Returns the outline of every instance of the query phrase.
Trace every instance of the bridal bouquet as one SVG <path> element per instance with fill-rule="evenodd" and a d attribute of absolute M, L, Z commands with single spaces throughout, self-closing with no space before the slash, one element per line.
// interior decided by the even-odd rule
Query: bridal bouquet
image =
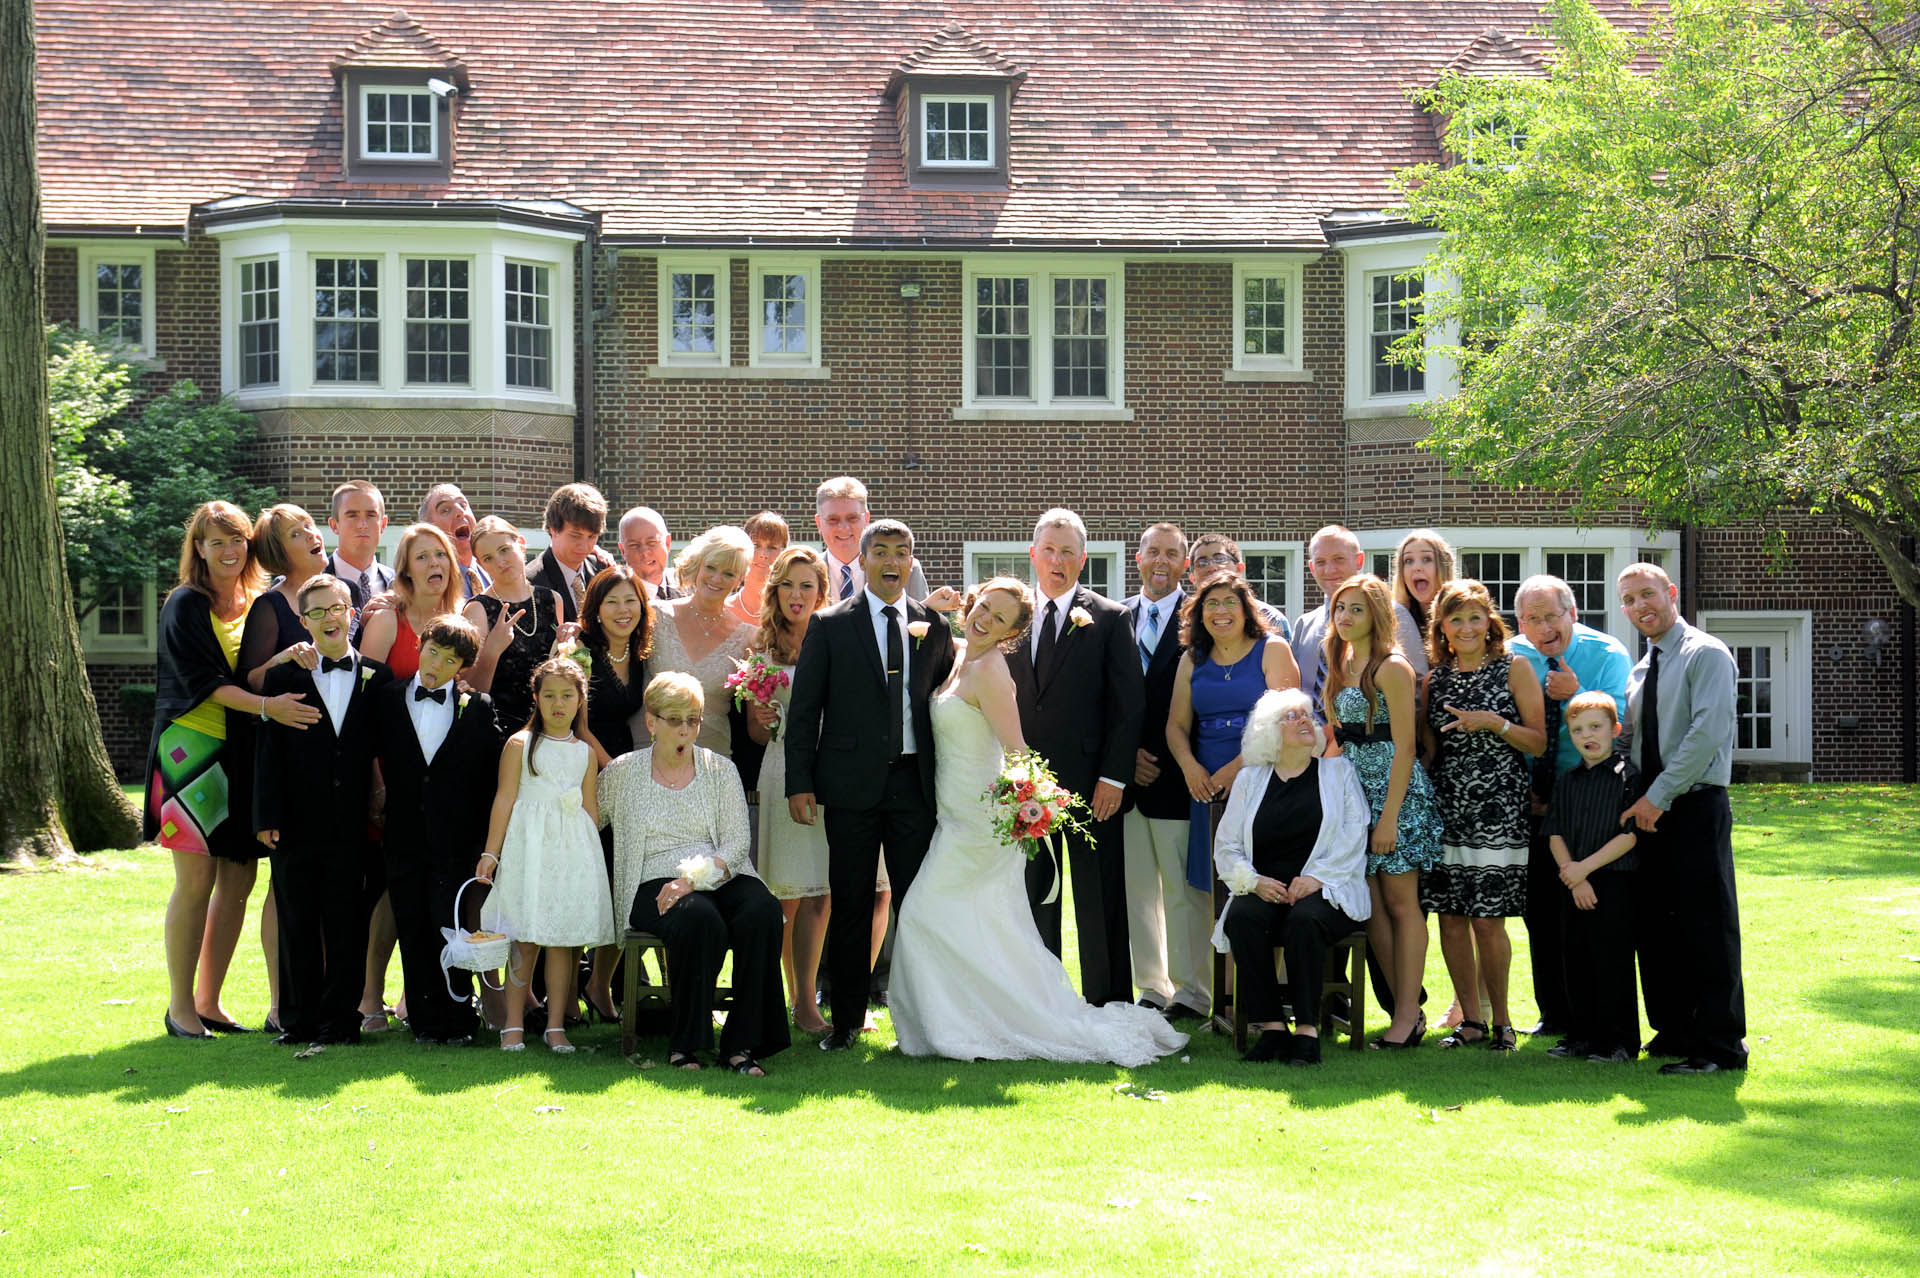
<path fill-rule="evenodd" d="M 990 809 L 995 830 L 1003 844 L 1017 847 L 1031 860 L 1061 832 L 1072 829 L 1086 836 L 1089 830 L 1081 814 L 1088 812 L 1085 801 L 1060 785 L 1042 757 L 1030 749 L 1007 755 L 999 776 L 983 797 Z"/>
<path fill-rule="evenodd" d="M 734 659 L 735 672 L 725 678 L 724 687 L 733 692 L 736 707 L 744 709 L 749 702 L 765 707 L 775 705 L 778 690 L 789 686 L 791 681 L 788 671 L 771 663 L 761 653 L 750 653 L 745 661 Z M 781 724 L 776 720 L 770 729 L 769 742 L 777 741 Z"/>

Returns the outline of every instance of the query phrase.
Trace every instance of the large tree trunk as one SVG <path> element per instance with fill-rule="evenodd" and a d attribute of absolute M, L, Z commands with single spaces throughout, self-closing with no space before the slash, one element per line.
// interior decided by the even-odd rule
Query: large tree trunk
<path fill-rule="evenodd" d="M 139 839 L 138 817 L 119 789 L 102 742 L 97 710 L 87 678 L 64 563 L 56 505 L 47 408 L 43 264 L 44 240 L 35 154 L 34 40 L 32 0 L 0 0 L 0 370 L 0 566 L 0 597 L 13 602 L 0 643 L 0 857 L 70 856 L 74 850 L 133 846 Z"/>

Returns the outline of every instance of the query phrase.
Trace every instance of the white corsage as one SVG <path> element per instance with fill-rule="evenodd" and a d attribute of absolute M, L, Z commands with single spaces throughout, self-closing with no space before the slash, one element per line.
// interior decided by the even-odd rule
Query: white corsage
<path fill-rule="evenodd" d="M 1249 895 L 1256 891 L 1261 876 L 1249 862 L 1244 861 L 1233 864 L 1222 877 L 1225 884 L 1234 895 Z"/>
<path fill-rule="evenodd" d="M 719 885 L 722 880 L 722 868 L 717 858 L 710 856 L 693 856 L 681 860 L 676 867 L 679 876 L 687 879 L 695 891 L 710 891 Z"/>
<path fill-rule="evenodd" d="M 1087 627 L 1093 625 L 1093 618 L 1090 612 L 1084 608 L 1076 607 L 1069 612 L 1069 621 L 1072 628 Z"/>
<path fill-rule="evenodd" d="M 456 718 L 466 710 L 470 700 L 470 694 L 463 692 L 458 695 L 456 709 Z"/>
<path fill-rule="evenodd" d="M 360 664 L 360 683 L 363 691 L 365 689 L 373 674 L 372 668 L 364 663 Z"/>
<path fill-rule="evenodd" d="M 930 630 L 930 623 L 924 620 L 909 622 L 906 628 L 909 635 L 914 639 L 916 647 L 928 634 Z"/>

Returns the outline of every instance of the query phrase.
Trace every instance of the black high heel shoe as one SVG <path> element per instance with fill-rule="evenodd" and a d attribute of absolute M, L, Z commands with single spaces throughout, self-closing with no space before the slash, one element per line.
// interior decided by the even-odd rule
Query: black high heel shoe
<path fill-rule="evenodd" d="M 1369 1043 L 1369 1050 L 1410 1050 L 1419 1046 L 1428 1028 L 1425 1014 L 1423 1010 L 1418 1016 L 1415 1024 L 1404 1039 L 1396 1041 L 1383 1035 Z"/>
<path fill-rule="evenodd" d="M 190 1032 L 184 1029 L 174 1022 L 169 1011 L 163 1013 L 163 1020 L 167 1034 L 171 1037 L 196 1040 L 211 1041 L 215 1035 L 205 1030 L 199 1033 Z"/>
<path fill-rule="evenodd" d="M 600 1008 L 590 997 L 583 997 L 582 1001 L 586 1009 L 586 1020 L 588 1024 L 602 1023 L 616 1025 L 621 1023 L 621 1017 L 618 1011 Z"/>
<path fill-rule="evenodd" d="M 254 1032 L 252 1028 L 214 1016 L 209 1016 L 203 1013 L 200 1017 L 204 1028 L 216 1034 L 244 1034 Z"/>

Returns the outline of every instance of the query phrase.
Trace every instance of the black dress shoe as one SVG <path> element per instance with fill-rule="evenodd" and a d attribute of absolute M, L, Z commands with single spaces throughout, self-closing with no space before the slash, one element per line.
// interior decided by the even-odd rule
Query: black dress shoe
<path fill-rule="evenodd" d="M 242 1034 L 254 1032 L 252 1028 L 216 1017 L 203 1014 L 199 1017 L 203 1025 L 207 1030 L 217 1034 Z"/>
<path fill-rule="evenodd" d="M 1154 1001 L 1149 997 L 1144 995 L 1136 1001 L 1136 1006 L 1156 1011 L 1165 1012 L 1165 1007 L 1161 1004 Z"/>
<path fill-rule="evenodd" d="M 210 1041 L 214 1037 L 211 1032 L 194 1033 L 186 1030 L 173 1021 L 169 1012 L 163 1012 L 163 1020 L 168 1036 L 179 1038 Z"/>
<path fill-rule="evenodd" d="M 1521 1034 L 1533 1037 L 1563 1035 L 1567 1032 L 1564 1027 L 1543 1018 L 1531 1027 L 1518 1030 Z"/>
<path fill-rule="evenodd" d="M 418 1045 L 429 1046 L 464 1047 L 471 1046 L 474 1041 L 472 1035 L 448 1036 L 438 1036 L 427 1034 L 416 1034 L 413 1041 Z"/>
<path fill-rule="evenodd" d="M 1595 1052 L 1586 1056 L 1589 1062 L 1601 1064 L 1611 1064 L 1630 1063 L 1636 1059 L 1636 1055 L 1623 1046 L 1606 1053 Z"/>
<path fill-rule="evenodd" d="M 1287 1061 L 1290 1066 L 1307 1067 L 1317 1066 L 1322 1063 L 1321 1042 L 1319 1035 L 1296 1033 L 1292 1035 L 1290 1053 Z"/>
<path fill-rule="evenodd" d="M 1591 1044 L 1568 1039 L 1548 1048 L 1546 1054 L 1557 1059 L 1577 1059 L 1588 1056 L 1591 1052 Z"/>
<path fill-rule="evenodd" d="M 819 1047 L 824 1052 L 838 1052 L 848 1050 L 853 1046 L 856 1036 L 854 1031 L 835 1028 L 820 1040 Z"/>
<path fill-rule="evenodd" d="M 1289 1056 L 1289 1035 L 1286 1030 L 1263 1030 L 1252 1046 L 1243 1055 L 1242 1059 L 1247 1062 L 1260 1063 L 1284 1060 Z"/>
<path fill-rule="evenodd" d="M 349 1031 L 317 1035 L 311 1040 L 314 1046 L 359 1045 L 362 1041 L 361 1033 L 357 1029 Z"/>
<path fill-rule="evenodd" d="M 1693 1054 L 1682 1045 L 1669 1036 L 1657 1033 L 1646 1045 L 1644 1049 L 1649 1056 L 1687 1059 Z"/>
<path fill-rule="evenodd" d="M 305 1041 L 302 1036 L 286 1032 L 282 1032 L 270 1040 L 274 1045 L 285 1046 L 305 1046 Z"/>
<path fill-rule="evenodd" d="M 1686 1075 L 1709 1074 L 1721 1072 L 1722 1066 L 1704 1058 L 1692 1057 L 1684 1060 L 1671 1062 L 1660 1067 L 1658 1073 L 1662 1075 Z"/>
<path fill-rule="evenodd" d="M 1183 1003 L 1175 1002 L 1166 1008 L 1162 1014 L 1168 1022 L 1193 1021 L 1202 1021 L 1206 1019 L 1205 1014 Z"/>

